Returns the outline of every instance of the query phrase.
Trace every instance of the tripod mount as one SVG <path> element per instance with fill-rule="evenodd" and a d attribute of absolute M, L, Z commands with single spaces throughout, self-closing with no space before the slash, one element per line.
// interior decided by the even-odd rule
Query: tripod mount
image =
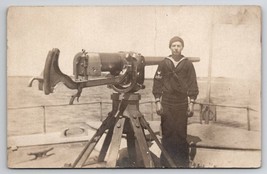
<path fill-rule="evenodd" d="M 155 163 L 157 163 L 155 157 L 149 149 L 149 142 L 148 142 L 144 131 L 147 130 L 155 141 L 162 153 L 168 161 L 171 167 L 176 167 L 174 163 L 165 150 L 162 146 L 160 142 L 155 134 L 142 114 L 139 110 L 139 101 L 141 98 L 140 94 L 136 93 L 128 93 L 124 94 L 114 93 L 111 95 L 112 103 L 112 111 L 108 115 L 94 135 L 88 142 L 82 151 L 74 162 L 71 167 L 74 168 L 80 168 L 84 167 L 88 164 L 88 160 L 94 148 L 97 144 L 102 136 L 105 132 L 107 133 L 103 144 L 98 157 L 95 163 L 103 163 L 105 160 L 105 166 L 109 168 L 116 167 L 137 167 L 152 168 L 157 167 Z M 119 151 L 120 149 L 122 136 L 124 133 L 126 136 L 128 157 L 129 159 L 129 166 L 117 166 L 117 160 L 119 156 Z"/>

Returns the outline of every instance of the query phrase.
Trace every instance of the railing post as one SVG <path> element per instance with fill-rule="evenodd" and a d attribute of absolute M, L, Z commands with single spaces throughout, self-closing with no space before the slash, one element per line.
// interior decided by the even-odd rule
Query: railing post
<path fill-rule="evenodd" d="M 214 120 L 216 123 L 217 119 L 217 106 L 215 106 L 215 111 Z"/>
<path fill-rule="evenodd" d="M 45 110 L 46 112 L 46 107 L 44 106 L 42 106 L 43 110 L 43 131 L 45 135 L 46 133 L 46 113 Z"/>
<path fill-rule="evenodd" d="M 204 118 L 205 124 L 209 124 L 209 123 L 210 119 L 209 121 L 210 117 L 209 119 L 210 115 L 209 116 L 210 112 L 210 106 L 206 105 L 205 108 L 204 114 Z"/>
<path fill-rule="evenodd" d="M 151 101 L 151 120 L 154 121 L 153 114 L 153 101 Z"/>
<path fill-rule="evenodd" d="M 250 111 L 249 107 L 245 108 L 247 109 L 247 121 L 248 131 L 252 130 L 251 129 L 250 124 Z"/>
<path fill-rule="evenodd" d="M 202 115 L 203 105 L 202 104 L 198 104 L 200 105 L 200 110 L 199 114 L 200 124 L 202 124 Z"/>
<path fill-rule="evenodd" d="M 100 121 L 103 121 L 102 108 L 102 101 L 98 102 L 100 103 Z"/>

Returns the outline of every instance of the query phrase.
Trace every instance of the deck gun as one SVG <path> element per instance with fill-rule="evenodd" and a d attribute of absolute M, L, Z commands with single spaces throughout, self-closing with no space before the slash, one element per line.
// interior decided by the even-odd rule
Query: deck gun
<path fill-rule="evenodd" d="M 34 77 L 30 80 L 29 85 L 31 87 L 34 80 L 38 80 L 39 84 L 39 90 L 43 90 L 46 95 L 53 93 L 54 88 L 58 83 L 62 82 L 67 88 L 72 89 L 77 89 L 77 93 L 71 97 L 69 104 L 73 104 L 76 97 L 78 102 L 83 88 L 103 85 L 107 85 L 117 92 L 120 93 L 136 92 L 137 91 L 145 88 L 144 83 L 145 70 L 145 66 L 156 65 L 165 58 L 163 57 L 157 57 L 149 56 L 145 57 L 139 53 L 133 52 L 104 53 L 99 53 L 87 52 L 84 50 L 76 54 L 73 60 L 73 71 L 74 79 L 67 75 L 62 73 L 58 65 L 60 50 L 54 47 L 48 54 L 46 60 L 44 69 L 40 77 Z M 200 59 L 196 57 L 188 57 L 189 60 L 193 62 L 198 62 Z M 102 73 L 109 73 L 103 77 Z M 88 77 L 94 77 L 91 79 Z"/>

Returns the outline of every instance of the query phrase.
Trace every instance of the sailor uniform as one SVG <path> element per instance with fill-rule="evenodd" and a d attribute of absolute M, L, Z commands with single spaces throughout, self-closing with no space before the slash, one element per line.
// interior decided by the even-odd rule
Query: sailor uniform
<path fill-rule="evenodd" d="M 188 97 L 193 100 L 196 99 L 199 92 L 197 83 L 195 70 L 192 62 L 183 56 L 180 61 L 176 62 L 169 56 L 160 62 L 154 77 L 153 90 L 153 94 L 156 99 L 161 98 L 161 101 L 163 109 L 163 113 L 161 117 L 162 139 L 162 144 L 168 153 L 175 162 L 178 167 L 188 167 L 189 161 L 189 148 L 188 144 L 186 140 L 187 134 L 187 123 L 188 119 L 187 115 L 188 101 Z M 161 155 L 161 159 L 162 165 L 168 167 L 163 155 Z"/>

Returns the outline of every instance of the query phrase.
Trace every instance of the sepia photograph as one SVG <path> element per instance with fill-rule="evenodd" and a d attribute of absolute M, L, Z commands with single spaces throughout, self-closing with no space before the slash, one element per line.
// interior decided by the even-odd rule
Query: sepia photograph
<path fill-rule="evenodd" d="M 7 123 L 7 167 L 12 169 L 37 168 L 77 168 L 98 169 L 102 168 L 135 169 L 151 168 L 155 169 L 252 168 L 256 169 L 262 166 L 261 68 L 262 60 L 262 14 L 261 7 L 256 5 L 200 6 L 170 6 L 10 6 L 7 11 Z"/>

